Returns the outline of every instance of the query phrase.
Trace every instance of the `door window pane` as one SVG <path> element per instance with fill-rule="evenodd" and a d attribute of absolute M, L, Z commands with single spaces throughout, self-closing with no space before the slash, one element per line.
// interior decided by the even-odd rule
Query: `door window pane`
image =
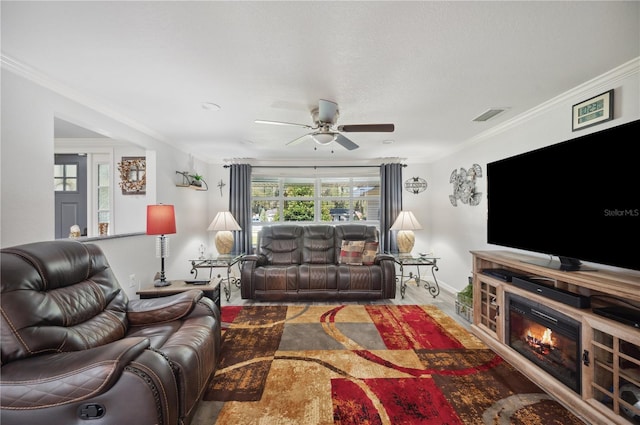
<path fill-rule="evenodd" d="M 77 176 L 77 164 L 67 164 L 63 167 L 65 168 L 65 173 L 66 177 L 71 177 L 76 178 Z"/>
<path fill-rule="evenodd" d="M 107 164 L 99 164 L 98 167 L 98 186 L 103 187 L 108 187 L 109 185 L 109 165 Z"/>
<path fill-rule="evenodd" d="M 110 165 L 107 163 L 97 163 L 97 212 L 98 234 L 107 234 L 110 221 L 110 214 L 111 210 L 110 205 L 111 194 L 110 179 Z"/>
<path fill-rule="evenodd" d="M 98 212 L 98 222 L 101 223 L 109 223 L 110 221 L 110 215 L 109 211 Z"/>
<path fill-rule="evenodd" d="M 78 164 L 54 164 L 54 191 L 77 191 L 77 174 Z"/>

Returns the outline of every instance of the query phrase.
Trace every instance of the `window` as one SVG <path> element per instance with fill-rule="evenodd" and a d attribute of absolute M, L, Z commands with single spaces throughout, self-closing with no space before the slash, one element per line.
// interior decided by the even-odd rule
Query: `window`
<path fill-rule="evenodd" d="M 97 170 L 97 220 L 99 228 L 99 234 L 100 232 L 100 226 L 106 224 L 110 223 L 111 208 L 110 207 L 111 190 L 110 181 L 111 180 L 110 167 L 110 163 L 97 163 Z"/>
<path fill-rule="evenodd" d="M 341 177 L 292 177 L 252 176 L 251 199 L 254 245 L 257 240 L 257 234 L 262 224 L 281 223 L 302 223 L 359 222 L 378 225 L 380 217 L 380 179 L 377 174 L 369 176 Z"/>
<path fill-rule="evenodd" d="M 253 177 L 252 182 L 252 214 L 254 223 L 295 222 L 367 221 L 376 223 L 379 221 L 380 187 L 379 177 L 321 178 L 286 177 Z"/>
<path fill-rule="evenodd" d="M 78 164 L 54 164 L 54 185 L 55 191 L 62 192 L 78 192 Z"/>

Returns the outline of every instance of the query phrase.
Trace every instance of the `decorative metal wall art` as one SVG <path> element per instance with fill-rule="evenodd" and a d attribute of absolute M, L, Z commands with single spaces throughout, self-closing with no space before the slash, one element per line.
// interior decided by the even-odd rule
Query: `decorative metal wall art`
<path fill-rule="evenodd" d="M 426 180 L 419 177 L 414 177 L 407 179 L 404 183 L 404 188 L 408 191 L 414 194 L 420 193 L 426 190 L 427 186 Z"/>
<path fill-rule="evenodd" d="M 121 187 L 123 195 L 131 195 L 146 194 L 146 157 L 122 157 L 122 161 L 118 163 L 118 169 L 120 173 L 120 181 L 119 186 Z"/>
<path fill-rule="evenodd" d="M 450 181 L 453 185 L 453 195 L 449 195 L 450 202 L 453 206 L 457 206 L 457 201 L 474 206 L 478 205 L 481 199 L 482 193 L 476 191 L 476 179 L 482 176 L 482 171 L 480 165 L 474 163 L 473 166 L 467 170 L 461 167 L 458 171 L 454 169 L 450 177 Z"/>

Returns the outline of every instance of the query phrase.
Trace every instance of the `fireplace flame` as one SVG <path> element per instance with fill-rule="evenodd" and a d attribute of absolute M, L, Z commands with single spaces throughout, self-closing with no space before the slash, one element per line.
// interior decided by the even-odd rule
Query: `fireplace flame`
<path fill-rule="evenodd" d="M 549 354 L 550 351 L 554 349 L 554 346 L 552 338 L 552 331 L 547 327 L 540 337 L 534 336 L 530 329 L 527 329 L 526 336 L 525 340 L 532 349 L 539 353 L 544 355 Z"/>

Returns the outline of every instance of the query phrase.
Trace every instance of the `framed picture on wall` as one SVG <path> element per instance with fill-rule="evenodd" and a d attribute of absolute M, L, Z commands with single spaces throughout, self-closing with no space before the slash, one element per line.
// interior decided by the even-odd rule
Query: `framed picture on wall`
<path fill-rule="evenodd" d="M 138 195 L 146 193 L 146 157 L 122 157 L 122 161 L 118 165 L 118 169 L 120 173 L 120 185 L 123 195 Z"/>

